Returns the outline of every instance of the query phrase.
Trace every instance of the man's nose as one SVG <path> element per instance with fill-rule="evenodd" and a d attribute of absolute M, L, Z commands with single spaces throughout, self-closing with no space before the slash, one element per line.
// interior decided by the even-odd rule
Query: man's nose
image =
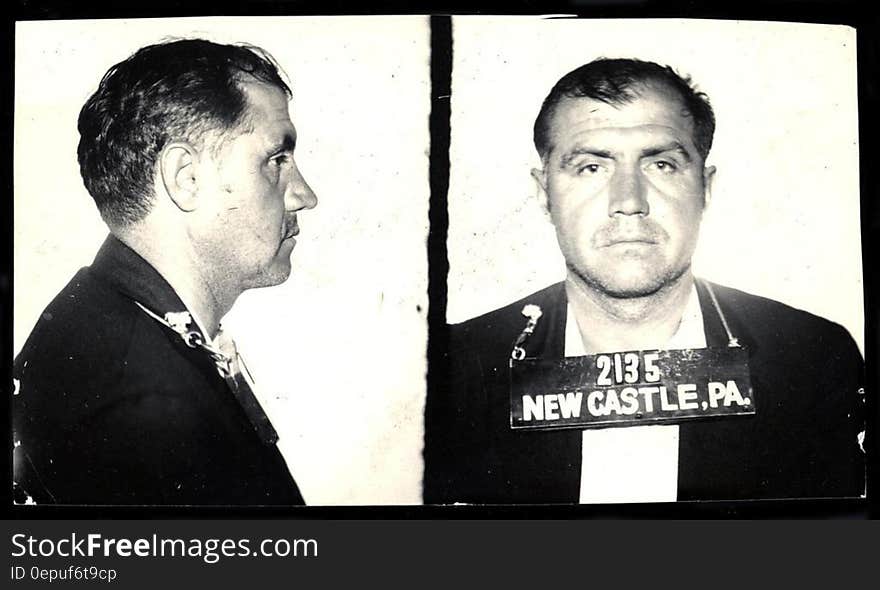
<path fill-rule="evenodd" d="M 306 181 L 296 165 L 294 165 L 291 178 L 285 196 L 285 206 L 288 211 L 297 211 L 303 209 L 313 209 L 318 203 L 317 197 L 309 185 Z"/>
<path fill-rule="evenodd" d="M 610 181 L 608 201 L 608 216 L 612 217 L 618 214 L 629 215 L 649 215 L 649 206 L 645 180 L 642 176 L 638 167 L 626 167 L 620 166 L 615 171 Z"/>

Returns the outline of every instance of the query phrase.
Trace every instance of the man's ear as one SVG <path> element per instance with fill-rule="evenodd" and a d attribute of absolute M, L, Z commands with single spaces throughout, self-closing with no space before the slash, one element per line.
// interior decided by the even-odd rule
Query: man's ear
<path fill-rule="evenodd" d="M 194 149 L 191 145 L 182 142 L 175 142 L 167 144 L 160 153 L 159 160 L 160 178 L 165 192 L 178 208 L 184 211 L 192 211 L 197 208 L 196 154 Z"/>
<path fill-rule="evenodd" d="M 541 169 L 533 168 L 531 171 L 531 176 L 535 181 L 537 188 L 537 195 L 538 199 L 546 213 L 549 214 L 551 209 L 551 205 L 548 194 L 546 169 Z"/>
<path fill-rule="evenodd" d="M 716 166 L 705 166 L 703 172 L 704 200 L 704 210 L 710 205 L 713 184 L 716 171 Z"/>

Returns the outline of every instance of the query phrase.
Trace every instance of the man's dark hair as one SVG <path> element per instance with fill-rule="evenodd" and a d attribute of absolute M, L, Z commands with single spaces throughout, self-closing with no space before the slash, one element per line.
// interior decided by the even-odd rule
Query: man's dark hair
<path fill-rule="evenodd" d="M 278 87 L 290 98 L 291 90 L 283 80 L 272 57 L 260 47 L 225 45 L 197 39 L 166 42 L 143 47 L 127 59 L 110 68 L 81 110 L 78 121 L 80 140 L 77 152 L 82 177 L 102 216 L 109 225 L 123 226 L 141 220 L 149 211 L 154 197 L 152 184 L 157 158 L 163 148 L 172 140 L 188 141 L 200 146 L 210 132 L 221 136 L 246 123 L 247 99 L 242 87 L 243 82 L 256 81 Z"/>
<path fill-rule="evenodd" d="M 671 89 L 679 95 L 684 109 L 694 122 L 694 143 L 704 161 L 711 148 L 715 126 L 714 114 L 706 94 L 696 90 L 689 77 L 677 74 L 671 67 L 634 59 L 616 59 L 600 58 L 571 71 L 558 81 L 544 101 L 534 125 L 534 144 L 541 158 L 545 160 L 551 149 L 550 126 L 558 104 L 565 98 L 588 98 L 616 106 L 631 102 L 640 96 L 640 91 L 646 86 L 655 85 Z"/>

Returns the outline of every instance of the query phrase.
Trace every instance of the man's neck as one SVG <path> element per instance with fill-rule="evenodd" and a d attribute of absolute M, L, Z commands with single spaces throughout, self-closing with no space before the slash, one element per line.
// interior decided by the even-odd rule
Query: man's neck
<path fill-rule="evenodd" d="M 625 298 L 612 297 L 587 285 L 578 277 L 570 272 L 565 281 L 566 293 L 577 322 L 585 350 L 589 353 L 616 350 L 638 350 L 662 348 L 678 329 L 694 283 L 693 275 L 688 271 L 678 279 L 655 293 L 643 297 Z"/>
<path fill-rule="evenodd" d="M 150 239 L 136 232 L 127 232 L 116 236 L 146 260 L 169 284 L 191 313 L 198 317 L 208 338 L 213 339 L 217 334 L 221 320 L 231 308 L 239 293 L 234 294 L 223 288 L 222 281 L 215 280 L 206 272 L 207 266 L 199 263 L 187 243 L 174 244 L 165 239 Z"/>

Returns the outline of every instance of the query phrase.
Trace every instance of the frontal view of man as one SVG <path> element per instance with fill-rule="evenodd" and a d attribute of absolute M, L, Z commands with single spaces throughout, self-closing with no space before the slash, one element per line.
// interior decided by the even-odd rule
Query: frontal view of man
<path fill-rule="evenodd" d="M 252 391 L 254 385 L 231 339 L 219 324 L 243 290 L 282 284 L 291 273 L 291 256 L 299 230 L 297 212 L 315 207 L 317 200 L 293 161 L 297 134 L 287 111 L 291 92 L 270 55 L 256 47 L 225 45 L 194 39 L 149 45 L 110 69 L 80 112 L 78 156 L 82 178 L 110 232 L 91 266 L 81 269 L 44 312 L 13 366 L 18 388 L 13 402 L 14 468 L 17 500 L 73 504 L 299 504 L 304 501 L 276 445 L 277 435 Z"/>
<path fill-rule="evenodd" d="M 709 200 L 715 168 L 705 164 L 713 139 L 715 120 L 708 98 L 668 67 L 630 59 L 599 59 L 570 72 L 557 83 L 544 102 L 534 128 L 534 141 L 544 167 L 532 171 L 555 229 L 568 272 L 565 281 L 451 329 L 450 376 L 441 391 L 429 398 L 426 412 L 425 501 L 429 503 L 575 503 L 858 496 L 864 491 L 864 457 L 859 445 L 862 434 L 862 360 L 853 340 L 842 327 L 786 305 L 695 278 L 690 269 L 701 219 Z M 632 425 L 642 412 L 624 427 L 516 430 L 511 398 L 513 358 L 550 360 L 627 351 L 741 348 L 747 352 L 750 381 L 756 404 L 741 416 Z M 583 397 L 598 414 L 629 414 L 612 391 Z M 610 402 L 597 410 L 597 399 Z M 543 418 L 544 406 L 533 414 Z"/>

